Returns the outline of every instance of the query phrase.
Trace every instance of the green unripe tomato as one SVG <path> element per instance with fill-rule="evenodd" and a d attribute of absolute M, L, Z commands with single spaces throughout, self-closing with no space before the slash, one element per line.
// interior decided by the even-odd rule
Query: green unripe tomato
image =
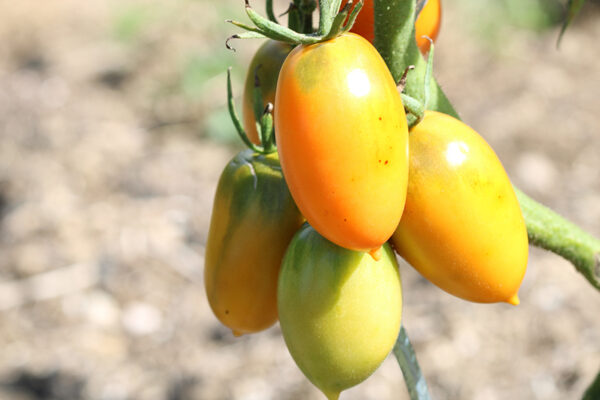
<path fill-rule="evenodd" d="M 285 255 L 278 283 L 278 308 L 281 328 L 289 351 L 302 372 L 331 400 L 337 399 L 340 392 L 363 381 L 375 371 L 392 349 L 400 328 L 402 299 L 400 275 L 395 257 L 388 243 L 382 246 L 381 258 L 377 261 L 367 253 L 345 249 L 334 244 L 323 237 L 306 223 L 294 237 Z"/>

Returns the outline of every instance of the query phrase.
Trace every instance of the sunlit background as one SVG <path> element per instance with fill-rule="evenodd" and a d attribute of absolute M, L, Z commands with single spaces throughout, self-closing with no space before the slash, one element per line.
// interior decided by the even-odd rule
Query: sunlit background
<path fill-rule="evenodd" d="M 247 63 L 261 41 L 234 41 L 235 53 L 225 49 L 225 38 L 240 31 L 223 20 L 245 19 L 242 1 L 173 0 L 79 1 L 0 0 L 0 359 L 0 400 L 215 400 L 324 399 L 301 374 L 287 352 L 278 326 L 256 335 L 236 338 L 211 315 L 203 289 L 203 256 L 216 180 L 228 160 L 242 147 L 225 108 L 225 70 L 232 65 L 235 95 L 241 93 Z M 490 141 L 516 185 L 600 237 L 600 1 L 588 2 L 557 50 L 556 43 L 564 7 L 558 0 L 445 0 L 441 33 L 436 44 L 435 74 L 464 120 Z M 520 294 L 521 305 L 477 305 L 453 298 L 422 279 L 407 264 L 401 264 L 404 294 L 404 321 L 435 400 L 578 399 L 600 369 L 600 296 L 570 264 L 557 256 L 534 249 Z M 390 357 L 368 381 L 342 394 L 341 399 L 408 399 L 403 379 L 395 360 Z M 263 13 L 262 0 L 251 2 Z M 279 2 L 276 9 L 283 13 L 287 4 Z"/>

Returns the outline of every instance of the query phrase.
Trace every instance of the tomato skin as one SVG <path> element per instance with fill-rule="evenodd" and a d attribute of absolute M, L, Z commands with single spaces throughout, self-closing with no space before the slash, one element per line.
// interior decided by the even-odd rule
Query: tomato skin
<path fill-rule="evenodd" d="M 278 81 L 274 116 L 276 140 L 284 174 L 294 200 L 309 223 L 328 240 L 348 249 L 369 251 L 380 247 L 391 236 L 402 214 L 408 176 L 408 137 L 407 124 L 401 100 L 390 72 L 374 47 L 362 37 L 348 33 L 326 42 L 308 46 L 299 46 L 292 51 L 282 67 Z"/>
<path fill-rule="evenodd" d="M 440 0 L 428 0 L 418 17 L 415 23 L 416 38 L 417 44 L 422 54 L 426 54 L 429 50 L 430 46 L 430 42 L 422 36 L 427 36 L 435 41 L 439 32 L 441 20 L 441 5 Z M 374 0 L 365 0 L 363 7 L 359 13 L 351 31 L 362 36 L 371 42 L 374 40 Z M 347 3 L 344 0 L 343 4 Z"/>
<path fill-rule="evenodd" d="M 424 119 L 411 130 L 409 138 L 411 147 L 408 192 L 405 210 L 400 223 L 391 240 L 397 252 L 426 278 L 447 292 L 469 301 L 487 303 L 498 302 L 519 303 L 517 292 L 525 273 L 528 255 L 528 239 L 525 225 L 515 193 L 503 167 L 493 150 L 474 130 L 453 117 L 433 111 L 426 111 Z"/>
<path fill-rule="evenodd" d="M 326 240 L 306 223 L 294 237 L 285 255 L 278 284 L 278 304 L 280 324 L 287 347 L 299 367 L 311 382 L 321 390 L 330 400 L 338 398 L 340 392 L 363 381 L 374 372 L 392 349 L 400 328 L 402 308 L 401 283 L 395 255 L 387 243 L 382 248 L 382 257 L 378 262 L 366 253 L 344 249 Z"/>
<path fill-rule="evenodd" d="M 253 96 L 255 80 L 255 73 L 258 73 L 263 100 L 263 108 L 269 103 L 274 103 L 277 80 L 281 66 L 289 53 L 293 47 L 292 45 L 274 40 L 267 40 L 259 48 L 253 57 L 247 72 L 244 88 L 243 99 L 243 121 L 244 129 L 250 140 L 256 144 L 260 144 L 253 108 Z"/>
<path fill-rule="evenodd" d="M 263 156 L 246 149 L 232 159 L 223 172 L 218 184 L 206 247 L 204 280 L 208 300 L 213 312 L 222 323 L 230 328 L 236 336 L 266 329 L 277 320 L 276 290 L 278 276 L 283 255 L 294 234 L 301 226 L 303 219 L 293 201 L 283 178 L 276 153 Z"/>

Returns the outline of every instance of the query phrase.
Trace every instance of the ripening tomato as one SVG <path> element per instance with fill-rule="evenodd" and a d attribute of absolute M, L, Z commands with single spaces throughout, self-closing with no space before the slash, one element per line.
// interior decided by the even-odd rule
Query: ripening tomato
<path fill-rule="evenodd" d="M 383 245 L 381 259 L 376 261 L 366 253 L 344 249 L 326 240 L 306 223 L 294 237 L 284 257 L 278 285 L 278 305 L 281 328 L 288 350 L 303 373 L 331 400 L 337 399 L 340 392 L 363 381 L 375 371 L 392 349 L 400 329 L 402 306 L 400 275 L 394 254 L 388 244 Z"/>
<path fill-rule="evenodd" d="M 294 45 L 272 40 L 267 40 L 257 51 L 252 60 L 248 69 L 244 86 L 243 101 L 243 120 L 244 128 L 250 140 L 256 144 L 260 143 L 253 107 L 255 76 L 256 73 L 259 79 L 263 100 L 263 108 L 268 103 L 274 103 L 277 80 L 281 66 Z"/>
<path fill-rule="evenodd" d="M 426 54 L 429 50 L 431 43 L 425 36 L 429 37 L 431 40 L 435 41 L 439 33 L 441 20 L 441 5 L 440 0 L 428 0 L 418 17 L 415 23 L 416 38 L 417 44 L 422 54 Z"/>
<path fill-rule="evenodd" d="M 517 292 L 525 273 L 528 256 L 528 237 L 520 207 L 510 181 L 501 163 L 492 149 L 472 128 L 452 117 L 435 111 L 426 111 L 423 120 L 411 129 L 409 137 L 411 150 L 408 191 L 405 210 L 399 225 L 391 240 L 397 252 L 426 278 L 447 292 L 467 300 L 484 303 L 505 302 L 515 305 L 519 303 Z"/>
<path fill-rule="evenodd" d="M 405 199 L 408 169 L 408 135 L 406 118 L 400 96 L 390 73 L 378 52 L 369 42 L 355 34 L 347 33 L 326 42 L 295 47 L 282 66 L 278 82 L 274 116 L 276 140 L 284 175 L 296 204 L 309 223 L 320 233 L 332 242 L 349 249 L 370 251 L 378 249 L 391 235 L 399 222 Z"/>
<path fill-rule="evenodd" d="M 210 306 L 219 320 L 231 329 L 236 336 L 265 329 L 277 321 L 276 289 L 281 262 L 286 249 L 294 234 L 301 226 L 303 219 L 293 201 L 283 178 L 276 153 L 260 155 L 247 150 L 238 154 L 225 168 L 218 183 L 205 254 L 205 287 Z"/>
<path fill-rule="evenodd" d="M 440 0 L 428 0 L 417 18 L 415 25 L 416 34 L 415 35 L 417 44 L 422 54 L 426 54 L 429 50 L 430 42 L 422 36 L 428 37 L 435 41 L 439 33 L 441 18 L 441 7 Z M 372 43 L 374 39 L 374 0 L 365 0 L 363 7 L 359 13 L 351 31 L 364 37 Z M 344 0 L 343 4 L 347 3 Z"/>

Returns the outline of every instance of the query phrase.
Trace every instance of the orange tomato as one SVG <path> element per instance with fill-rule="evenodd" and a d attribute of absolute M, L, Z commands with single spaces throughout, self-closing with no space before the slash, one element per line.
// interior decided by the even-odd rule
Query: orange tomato
<path fill-rule="evenodd" d="M 365 39 L 355 34 L 347 33 L 329 41 L 295 48 L 284 62 L 278 80 L 275 104 L 275 134 L 283 172 L 291 193 L 302 214 L 315 229 L 329 240 L 345 248 L 355 250 L 376 250 L 391 236 L 401 217 L 406 191 L 408 167 L 408 141 L 407 124 L 402 102 L 390 72 L 376 49 Z"/>
<path fill-rule="evenodd" d="M 243 101 L 243 121 L 244 129 L 250 140 L 256 144 L 260 144 L 260 142 L 254 114 L 253 101 L 253 95 L 255 79 L 255 74 L 258 74 L 263 101 L 263 108 L 269 103 L 274 103 L 275 93 L 277 80 L 280 68 L 293 46 L 289 44 L 272 40 L 267 40 L 257 51 L 252 60 L 248 69 L 244 86 Z"/>
<path fill-rule="evenodd" d="M 416 34 L 415 35 L 417 44 L 422 54 L 426 54 L 429 50 L 430 42 L 422 36 L 428 37 L 435 41 L 439 33 L 441 18 L 441 7 L 440 0 L 428 0 L 417 18 L 415 25 Z M 374 0 L 365 0 L 363 7 L 359 13 L 351 31 L 364 37 L 372 43 L 374 39 Z"/>
<path fill-rule="evenodd" d="M 472 128 L 452 117 L 435 111 L 427 111 L 422 121 L 412 128 L 409 136 L 410 150 L 410 164 L 408 190 L 405 210 L 399 225 L 391 240 L 397 252 L 426 278 L 444 290 L 460 298 L 481 303 L 506 302 L 515 305 L 519 303 L 517 292 L 525 273 L 528 255 L 528 241 L 526 228 L 514 190 L 501 163 L 492 149 Z"/>
<path fill-rule="evenodd" d="M 423 36 L 426 36 L 435 41 L 439 33 L 441 20 L 441 5 L 440 0 L 428 0 L 418 17 L 415 23 L 416 38 L 417 44 L 422 54 L 426 54 L 429 50 L 430 46 L 430 41 Z"/>

